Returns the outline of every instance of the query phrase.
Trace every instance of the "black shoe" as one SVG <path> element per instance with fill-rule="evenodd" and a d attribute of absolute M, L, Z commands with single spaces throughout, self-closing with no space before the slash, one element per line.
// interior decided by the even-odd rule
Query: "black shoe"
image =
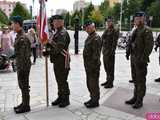
<path fill-rule="evenodd" d="M 61 97 L 59 96 L 56 100 L 51 103 L 53 107 L 54 106 L 59 105 L 61 102 Z"/>
<path fill-rule="evenodd" d="M 31 111 L 30 106 L 24 106 L 24 105 L 14 110 L 16 114 L 25 113 L 30 111 L 30 109 Z"/>
<path fill-rule="evenodd" d="M 143 102 L 141 101 L 136 101 L 134 105 L 132 106 L 134 109 L 138 109 L 142 107 L 143 106 Z"/>
<path fill-rule="evenodd" d="M 22 102 L 21 104 L 13 108 L 14 110 L 20 108 L 23 104 Z"/>
<path fill-rule="evenodd" d="M 85 105 L 91 102 L 91 98 L 89 101 L 85 102 L 84 101 L 84 105 Z"/>
<path fill-rule="evenodd" d="M 107 80 L 106 82 L 102 83 L 101 86 L 105 86 L 107 84 Z"/>
<path fill-rule="evenodd" d="M 88 108 L 94 108 L 99 106 L 99 102 L 97 100 L 96 102 L 94 101 L 95 102 L 91 101 L 86 104 L 83 104 Z"/>
<path fill-rule="evenodd" d="M 155 79 L 155 82 L 160 82 L 160 78 L 156 78 L 158 79 Z"/>
<path fill-rule="evenodd" d="M 61 101 L 59 104 L 59 107 L 62 108 L 66 107 L 66 106 L 70 105 L 69 96 L 67 94 L 66 96 L 62 96 Z"/>
<path fill-rule="evenodd" d="M 134 80 L 129 80 L 129 83 L 134 83 Z"/>
<path fill-rule="evenodd" d="M 64 108 L 68 106 L 69 104 L 70 106 L 70 102 L 68 101 L 63 101 L 65 102 L 61 102 L 59 105 L 60 108 Z"/>
<path fill-rule="evenodd" d="M 133 98 L 127 101 L 125 101 L 125 104 L 131 105 L 135 104 L 136 100 L 137 99 L 133 97 Z"/>
<path fill-rule="evenodd" d="M 109 89 L 109 88 L 113 88 L 113 84 L 106 84 L 104 87 L 104 88 Z"/>

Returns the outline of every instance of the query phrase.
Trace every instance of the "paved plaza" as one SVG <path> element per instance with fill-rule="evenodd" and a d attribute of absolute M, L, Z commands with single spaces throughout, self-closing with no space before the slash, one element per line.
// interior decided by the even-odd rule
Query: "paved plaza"
<path fill-rule="evenodd" d="M 143 120 L 145 117 L 140 117 L 133 114 L 105 106 L 104 102 L 106 102 L 114 92 L 120 88 L 124 88 L 130 90 L 134 89 L 132 84 L 127 81 L 132 78 L 130 76 L 130 71 L 129 62 L 125 58 L 125 50 L 117 50 L 116 56 L 115 77 L 115 83 L 113 84 L 116 86 L 112 89 L 105 89 L 102 87 L 100 87 L 101 95 L 100 104 L 101 104 L 99 108 L 92 109 L 88 109 L 84 107 L 83 103 L 89 99 L 89 94 L 86 85 L 85 73 L 83 65 L 82 52 L 78 55 L 71 54 L 71 69 L 70 74 L 68 79 L 71 92 L 70 99 L 71 97 L 71 105 L 64 109 L 56 107 L 49 106 L 48 108 L 46 107 L 45 92 L 45 63 L 44 58 L 38 58 L 36 65 L 32 66 L 30 77 L 31 95 L 31 107 L 32 111 L 26 114 L 16 115 L 13 111 L 13 106 L 16 106 L 21 100 L 21 95 L 18 86 L 16 77 L 16 73 L 12 72 L 13 71 L 7 72 L 1 72 L 0 75 L 0 120 Z M 159 72 L 160 70 L 158 62 L 158 53 L 153 52 L 151 56 L 151 62 L 148 67 L 147 86 L 147 94 L 152 94 L 158 96 L 160 99 L 160 84 L 153 82 L 155 78 L 159 77 Z M 57 87 L 54 76 L 53 71 L 53 66 L 49 61 L 49 96 L 50 104 L 57 96 Z M 100 83 L 105 82 L 105 73 L 103 67 L 103 63 L 101 67 Z M 160 100 L 155 100 L 156 104 L 160 107 Z M 128 93 L 131 98 L 132 92 Z M 119 102 L 120 97 L 115 99 Z M 133 111 L 131 107 L 128 109 Z M 154 108 L 153 111 L 147 111 L 149 112 L 153 112 Z M 73 51 L 70 52 L 73 53 Z M 145 103 L 148 104 L 150 103 Z"/>

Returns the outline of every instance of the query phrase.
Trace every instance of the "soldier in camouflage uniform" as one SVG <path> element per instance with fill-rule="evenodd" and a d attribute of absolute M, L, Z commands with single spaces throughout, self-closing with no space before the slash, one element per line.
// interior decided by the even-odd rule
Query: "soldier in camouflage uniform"
<path fill-rule="evenodd" d="M 117 44 L 117 43 L 119 36 L 119 30 L 116 30 L 114 27 L 113 23 L 113 19 L 110 17 L 106 18 L 108 27 L 104 32 L 102 36 L 102 46 L 103 60 L 105 71 L 107 75 L 106 82 L 102 83 L 101 85 L 105 87 L 106 88 L 112 88 L 113 86 L 114 77 L 114 73 L 115 57 L 115 52 Z"/>
<path fill-rule="evenodd" d="M 90 20 L 86 20 L 85 23 L 84 27 L 87 33 L 88 33 L 88 37 L 85 41 L 85 44 L 83 52 L 84 65 L 86 73 L 87 83 L 87 87 L 90 93 L 90 95 L 91 99 L 88 101 L 83 104 L 88 108 L 92 108 L 100 106 L 99 105 L 100 92 L 99 87 L 99 79 L 100 69 L 101 61 L 100 63 L 101 46 L 101 40 L 100 36 L 96 33 L 95 28 L 95 27 L 94 23 Z"/>
<path fill-rule="evenodd" d="M 144 25 L 145 21 L 145 13 L 143 12 L 137 12 L 135 15 L 135 23 L 137 27 L 134 31 L 132 36 L 131 45 L 131 54 L 132 54 L 131 58 L 133 62 L 134 67 L 133 68 L 135 72 L 135 79 L 134 86 L 135 84 L 134 92 L 134 96 L 129 100 L 125 102 L 126 104 L 133 105 L 132 107 L 135 109 L 141 108 L 143 105 L 143 99 L 145 95 L 146 91 L 146 82 L 147 68 L 149 60 L 149 57 L 152 51 L 154 42 L 153 41 L 153 37 L 152 32 L 148 27 Z"/>
<path fill-rule="evenodd" d="M 50 39 L 48 44 L 47 45 L 48 48 L 50 48 L 50 50 L 46 52 L 43 52 L 44 55 L 48 55 L 49 53 L 50 57 L 51 63 L 53 63 L 54 67 L 54 72 L 56 79 L 58 87 L 58 97 L 53 103 L 52 101 L 52 106 L 58 105 L 62 108 L 67 106 L 70 104 L 69 97 L 70 93 L 69 86 L 67 81 L 70 68 L 69 61 L 70 63 L 70 57 L 68 51 L 68 49 L 70 41 L 70 37 L 68 33 L 64 27 L 64 22 L 63 17 L 59 15 L 54 15 L 56 16 L 52 16 L 51 20 L 52 20 L 55 31 L 55 33 L 50 36 Z"/>
<path fill-rule="evenodd" d="M 15 55 L 17 68 L 17 72 L 19 88 L 21 89 L 22 97 L 22 103 L 16 107 L 14 107 L 14 111 L 17 113 L 22 113 L 31 111 L 30 110 L 30 105 L 29 82 L 29 75 L 31 66 L 31 62 L 30 58 L 31 54 L 31 44 L 29 40 L 25 34 L 22 27 L 23 23 L 23 21 L 21 17 L 19 16 L 15 16 L 11 19 L 13 20 L 13 24 L 15 32 L 17 32 L 17 34 L 14 45 L 15 49 Z"/>

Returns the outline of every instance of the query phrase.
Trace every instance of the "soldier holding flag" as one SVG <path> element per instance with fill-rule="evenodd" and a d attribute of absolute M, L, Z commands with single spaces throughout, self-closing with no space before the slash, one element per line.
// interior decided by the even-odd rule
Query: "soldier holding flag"
<path fill-rule="evenodd" d="M 43 52 L 43 55 L 46 56 L 50 55 L 50 60 L 54 65 L 54 72 L 56 79 L 58 87 L 58 97 L 53 103 L 52 101 L 52 106 L 58 105 L 62 108 L 68 106 L 70 103 L 69 98 L 70 92 L 67 80 L 70 68 L 69 64 L 70 60 L 69 53 L 68 54 L 68 49 L 70 41 L 70 38 L 68 33 L 64 27 L 64 22 L 63 17 L 59 15 L 56 15 L 51 18 L 51 20 L 52 22 L 56 32 L 55 33 L 51 38 L 47 44 L 47 48 L 51 48 L 49 49 L 51 50 Z"/>

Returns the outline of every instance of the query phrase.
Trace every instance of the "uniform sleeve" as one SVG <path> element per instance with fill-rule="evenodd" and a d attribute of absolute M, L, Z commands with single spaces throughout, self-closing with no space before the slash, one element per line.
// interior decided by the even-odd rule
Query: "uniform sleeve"
<path fill-rule="evenodd" d="M 67 36 L 69 35 L 65 33 L 60 33 L 60 35 L 58 36 L 56 45 L 54 45 L 55 47 L 54 46 L 56 54 L 58 54 L 62 52 L 63 50 L 64 48 L 65 50 L 66 45 L 68 48 L 69 43 L 67 42 L 71 39 Z M 55 44 L 55 43 L 54 42 L 54 44 Z"/>
<path fill-rule="evenodd" d="M 96 40 L 95 39 L 92 46 L 93 54 L 93 59 L 94 61 L 99 59 L 100 58 L 101 50 L 102 43 L 101 42 L 101 38 L 99 37 L 97 37 Z"/>
<path fill-rule="evenodd" d="M 144 52 L 142 56 L 142 59 L 149 57 L 149 56 L 151 53 L 154 45 L 153 36 L 152 32 L 150 30 L 146 30 L 145 34 L 144 38 L 145 36 L 144 41 L 145 45 L 144 50 Z"/>
<path fill-rule="evenodd" d="M 19 51 L 18 54 L 19 58 L 24 59 L 24 60 L 30 57 L 31 55 L 31 44 L 28 38 L 21 38 L 19 42 L 19 46 L 17 47 L 19 47 Z"/>
<path fill-rule="evenodd" d="M 113 49 L 111 50 L 115 51 L 117 44 L 119 36 L 119 30 L 115 30 L 114 39 L 112 46 Z"/>

